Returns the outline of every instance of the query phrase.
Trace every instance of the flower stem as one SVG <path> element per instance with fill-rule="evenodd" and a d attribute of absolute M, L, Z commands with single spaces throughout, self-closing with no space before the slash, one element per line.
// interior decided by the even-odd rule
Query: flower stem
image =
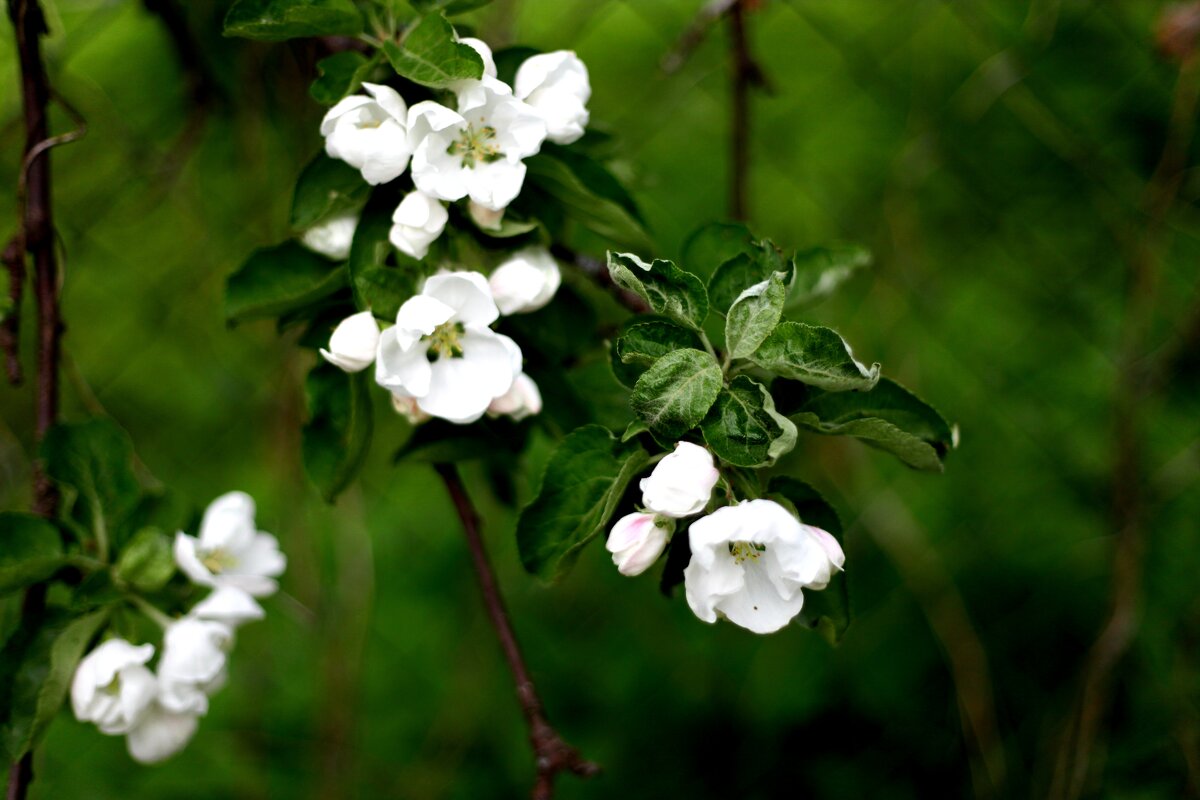
<path fill-rule="evenodd" d="M 135 594 L 129 594 L 126 598 L 130 603 L 141 611 L 149 618 L 165 630 L 174 623 L 174 620 L 155 606 L 140 596 Z"/>

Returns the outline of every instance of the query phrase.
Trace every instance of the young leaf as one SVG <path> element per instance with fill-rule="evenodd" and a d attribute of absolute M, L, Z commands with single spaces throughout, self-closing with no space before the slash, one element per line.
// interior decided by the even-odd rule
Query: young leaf
<path fill-rule="evenodd" d="M 769 240 L 758 242 L 751 242 L 744 250 L 718 266 L 712 275 L 707 286 L 710 303 L 713 310 L 724 315 L 745 290 L 766 280 L 774 273 L 783 273 L 782 280 L 785 286 L 791 282 L 792 268 Z"/>
<path fill-rule="evenodd" d="M 937 411 L 896 382 L 883 378 L 870 392 L 816 392 L 791 418 L 799 425 L 814 432 L 829 435 L 847 435 L 861 439 L 864 443 L 893 454 L 909 466 L 922 471 L 942 472 L 944 455 L 955 445 L 956 436 L 953 429 Z"/>
<path fill-rule="evenodd" d="M 480 79 L 483 73 L 483 61 L 479 54 L 469 46 L 458 42 L 453 28 L 441 11 L 424 15 L 399 44 L 386 40 L 381 48 L 396 71 L 402 76 L 417 83 L 436 89 L 450 88 L 455 82 L 466 79 Z"/>
<path fill-rule="evenodd" d="M 362 206 L 366 201 L 370 187 L 362 179 L 359 171 L 340 160 L 331 158 L 320 152 L 304 169 L 298 178 L 294 193 L 291 214 L 291 227 L 297 231 L 303 231 L 334 212 L 350 210 Z"/>
<path fill-rule="evenodd" d="M 648 453 L 635 442 L 621 443 L 605 427 L 589 425 L 576 430 L 563 439 L 548 462 L 537 497 L 521 511 L 517 529 L 517 541 L 522 562 L 527 571 L 547 580 L 554 580 L 562 576 L 574 562 L 583 546 L 605 530 L 629 482 L 648 462 Z"/>
<path fill-rule="evenodd" d="M 817 630 L 830 644 L 836 646 L 848 628 L 852 618 L 848 585 L 845 574 L 839 570 L 833 576 L 828 586 L 822 590 L 804 589 L 804 606 L 797 621 L 809 628 Z M 768 491 L 795 508 L 801 521 L 829 532 L 844 547 L 842 524 L 836 510 L 810 485 L 794 478 L 779 476 L 771 480 Z"/>
<path fill-rule="evenodd" d="M 359 52 L 348 50 L 324 58 L 317 62 L 318 76 L 309 87 L 309 94 L 314 100 L 323 105 L 332 106 L 347 96 L 354 93 L 380 62 L 381 55 L 377 53 L 369 59 Z"/>
<path fill-rule="evenodd" d="M 750 254 L 754 236 L 743 223 L 729 222 L 714 222 L 703 226 L 692 233 L 684 243 L 682 263 L 692 272 L 706 279 L 713 276 L 719 266 L 742 253 Z"/>
<path fill-rule="evenodd" d="M 48 578 L 66 564 L 59 530 L 51 521 L 36 516 L 14 512 L 0 512 L 0 595 L 20 589 Z"/>
<path fill-rule="evenodd" d="M 369 449 L 373 420 L 368 373 L 347 374 L 332 365 L 321 363 L 310 372 L 305 383 L 309 416 L 302 433 L 302 454 L 305 470 L 326 501 L 332 503 L 358 473 Z"/>
<path fill-rule="evenodd" d="M 828 328 L 793 322 L 781 322 L 748 359 L 754 363 L 782 377 L 796 380 L 831 391 L 870 390 L 879 379 L 880 366 L 877 362 L 868 368 L 854 359 L 848 344 L 834 331 Z"/>
<path fill-rule="evenodd" d="M 224 35 L 271 41 L 276 41 L 299 37 L 314 37 L 334 35 L 353 36 L 361 32 L 363 25 L 362 17 L 352 0 L 236 0 L 227 13 L 224 22 Z"/>
<path fill-rule="evenodd" d="M 525 160 L 527 171 L 527 185 L 544 193 L 561 212 L 606 241 L 616 245 L 644 251 L 651 250 L 653 246 L 643 226 L 623 205 L 596 192 L 582 175 L 576 173 L 568 163 L 544 152 Z"/>
<path fill-rule="evenodd" d="M 155 592 L 165 586 L 175 571 L 176 566 L 172 549 L 172 540 L 159 529 L 154 527 L 147 527 L 138 531 L 123 548 L 117 563 L 117 577 L 142 592 Z"/>
<path fill-rule="evenodd" d="M 347 277 L 345 267 L 336 265 L 296 243 L 291 241 L 272 247 L 259 249 L 227 280 L 225 296 L 225 311 L 228 322 L 233 323 L 256 319 L 276 317 L 305 307 L 335 293 L 346 286 Z"/>
<path fill-rule="evenodd" d="M 699 349 L 702 345 L 696 334 L 692 331 L 664 320 L 651 320 L 630 325 L 612 345 L 611 361 L 614 374 L 623 385 L 632 388 L 643 373 L 660 358 L 668 353 L 681 348 Z"/>
<path fill-rule="evenodd" d="M 860 270 L 869 266 L 872 260 L 870 251 L 859 245 L 846 244 L 827 247 L 818 247 L 796 253 L 793 260 L 796 277 L 787 301 L 789 307 L 810 303 L 829 295 Z"/>
<path fill-rule="evenodd" d="M 768 279 L 744 290 L 730 308 L 726 321 L 726 347 L 731 358 L 745 358 L 754 353 L 780 321 L 787 292 L 783 281 L 784 273 L 772 273 Z"/>
<path fill-rule="evenodd" d="M 702 421 L 716 400 L 722 385 L 722 372 L 714 358 L 707 353 L 693 349 L 678 349 L 660 358 L 638 380 L 630 397 L 630 405 L 636 415 L 646 422 L 649 428 L 658 435 L 677 439 Z"/>
<path fill-rule="evenodd" d="M 708 313 L 708 296 L 703 284 L 698 277 L 681 269 L 668 260 L 655 260 L 649 265 L 633 254 L 608 251 L 608 269 L 613 280 L 617 285 L 642 297 L 653 311 L 692 329 L 701 330 Z"/>
<path fill-rule="evenodd" d="M 772 398 L 766 387 L 746 376 L 741 375 L 734 378 L 728 387 L 721 390 L 716 402 L 702 423 L 702 432 L 709 447 L 724 461 L 740 467 L 755 467 L 770 466 L 780 457 L 793 449 L 797 439 L 797 428 L 791 421 L 776 412 Z"/>

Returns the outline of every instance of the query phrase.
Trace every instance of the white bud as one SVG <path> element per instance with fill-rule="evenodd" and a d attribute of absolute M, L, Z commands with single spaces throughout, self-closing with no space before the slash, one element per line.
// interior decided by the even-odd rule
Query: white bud
<path fill-rule="evenodd" d="M 422 259 L 427 255 L 430 246 L 442 233 L 448 220 L 448 211 L 435 197 L 420 191 L 413 191 L 404 197 L 393 215 L 393 225 L 389 233 L 389 239 L 396 248 L 413 258 Z"/>
<path fill-rule="evenodd" d="M 309 228 L 301 238 L 302 243 L 310 249 L 337 261 L 345 260 L 349 256 L 354 236 L 359 220 L 358 212 L 348 212 L 330 217 Z"/>
<path fill-rule="evenodd" d="M 501 313 L 506 315 L 536 311 L 549 303 L 561 285 L 561 274 L 558 264 L 546 248 L 533 246 L 518 251 L 496 268 L 488 279 L 494 299 Z"/>
<path fill-rule="evenodd" d="M 153 655 L 154 647 L 149 644 L 135 646 L 122 639 L 110 639 L 100 644 L 78 664 L 71 686 L 71 702 L 76 718 L 82 721 L 95 723 L 102 732 L 110 735 L 125 733 L 138 722 L 156 695 L 157 685 L 155 677 L 145 665 Z"/>
<path fill-rule="evenodd" d="M 326 360 L 346 372 L 354 373 L 364 370 L 374 362 L 381 331 L 371 311 L 364 311 L 353 315 L 340 322 L 331 337 L 328 350 L 321 348 L 320 353 Z"/>
<path fill-rule="evenodd" d="M 675 523 L 651 513 L 636 512 L 624 516 L 615 523 L 606 542 L 606 549 L 613 554 L 613 560 L 620 573 L 627 576 L 636 576 L 647 570 L 658 558 L 665 548 Z"/>
<path fill-rule="evenodd" d="M 488 414 L 494 417 L 504 415 L 508 415 L 516 422 L 541 412 L 543 404 L 539 389 L 536 384 L 528 375 L 521 373 L 514 378 L 513 384 L 509 391 L 492 401 L 488 410 Z"/>
<path fill-rule="evenodd" d="M 126 743 L 129 753 L 134 760 L 144 764 L 158 763 L 176 754 L 185 747 L 197 730 L 199 717 L 194 713 L 169 711 L 155 702 L 135 727 L 128 732 Z"/>
<path fill-rule="evenodd" d="M 592 92 L 586 67 L 573 51 L 556 51 L 531 57 L 521 64 L 515 76 L 514 95 L 534 109 L 547 125 L 547 140 L 560 144 L 569 144 L 581 138 L 590 117 L 586 105 Z"/>
<path fill-rule="evenodd" d="M 640 484 L 643 494 L 643 504 L 649 509 L 663 515 L 678 518 L 694 515 L 703 510 L 719 477 L 719 473 L 708 450 L 697 445 L 686 442 L 678 442 L 674 451 L 657 464 L 650 476 L 642 480 Z"/>
<path fill-rule="evenodd" d="M 163 654 L 158 667 L 160 686 L 159 702 L 168 711 L 203 715 L 208 709 L 208 696 L 223 686 L 225 680 L 227 655 L 233 644 L 233 629 L 224 623 L 185 617 L 170 625 L 164 635 Z"/>

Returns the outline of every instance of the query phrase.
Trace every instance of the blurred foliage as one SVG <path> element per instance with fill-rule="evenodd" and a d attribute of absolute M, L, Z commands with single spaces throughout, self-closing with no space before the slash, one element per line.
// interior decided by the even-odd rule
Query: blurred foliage
<path fill-rule="evenodd" d="M 550 714 L 564 734 L 606 769 L 596 781 L 562 780 L 561 797 L 905 797 L 990 795 L 974 742 L 983 741 L 999 796 L 1046 796 L 1087 653 L 1108 616 L 1113 548 L 1114 394 L 1130 283 L 1129 244 L 1146 230 L 1142 195 L 1163 151 L 1179 69 L 1153 49 L 1160 3 L 773 0 L 748 17 L 755 51 L 771 83 L 752 103 L 752 227 L 793 248 L 843 240 L 868 244 L 876 260 L 814 313 L 854 341 L 857 355 L 932 399 L 963 431 L 942 478 L 911 471 L 858 443 L 806 434 L 782 465 L 819 488 L 843 511 L 855 621 L 838 648 L 794 632 L 761 639 L 729 625 L 700 625 L 683 603 L 663 601 L 654 579 L 624 580 L 597 546 L 585 551 L 569 580 L 546 590 L 520 568 L 510 498 L 488 497 L 481 472 L 469 473 L 486 519 L 489 544 Z M 192 746 L 163 768 L 131 768 L 121 743 L 60 715 L 39 754 L 34 798 L 317 797 L 506 798 L 525 795 L 532 768 L 511 684 L 480 606 L 457 521 L 431 469 L 419 462 L 390 467 L 393 448 L 374 447 L 361 481 L 330 509 L 304 479 L 299 460 L 308 356 L 261 322 L 227 331 L 220 306 L 223 280 L 253 247 L 287 237 L 292 183 L 317 150 L 320 109 L 307 95 L 319 55 L 310 44 L 253 44 L 219 36 L 225 2 L 192 0 L 185 11 L 211 82 L 182 67 L 162 21 L 131 0 L 62 0 L 46 3 L 55 35 L 45 43 L 53 82 L 89 122 L 87 138 L 54 152 L 56 204 L 64 255 L 68 419 L 105 409 L 132 434 L 142 483 L 161 481 L 201 503 L 234 486 L 257 497 L 261 526 L 279 535 L 291 566 L 266 624 L 244 631 L 226 688 Z M 729 119 L 727 36 L 715 29 L 680 70 L 665 76 L 658 65 L 698 9 L 699 0 L 501 0 L 465 18 L 494 43 L 575 48 L 591 69 L 593 119 L 621 135 L 620 166 L 664 257 L 679 257 L 696 222 L 723 217 Z M 1114 673 L 1090 797 L 1173 798 L 1200 791 L 1200 603 L 1197 599 L 1200 434 L 1195 355 L 1185 350 L 1164 388 L 1139 405 L 1146 542 L 1135 642 Z M 1155 258 L 1158 289 L 1145 334 L 1152 350 L 1168 344 L 1196 303 L 1199 171 L 1187 170 Z M 28 506 L 31 392 L 0 388 L 0 509 Z M 22 140 L 11 30 L 0 22 L 0 185 L 14 186 Z M 380 412 L 376 442 L 404 442 L 406 424 Z M 0 220 L 15 220 L 13 193 L 0 193 Z M 537 475 L 549 442 L 537 441 L 531 457 Z M 0 626 L 10 629 L 15 609 L 5 601 Z M 55 131 L 74 124 L 56 110 Z"/>

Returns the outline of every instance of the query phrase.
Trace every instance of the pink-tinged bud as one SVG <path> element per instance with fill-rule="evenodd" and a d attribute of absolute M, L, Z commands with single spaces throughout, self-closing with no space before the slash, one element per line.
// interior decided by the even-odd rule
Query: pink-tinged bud
<path fill-rule="evenodd" d="M 647 570 L 663 552 L 674 528 L 674 521 L 651 513 L 636 512 L 623 517 L 614 524 L 605 546 L 613 555 L 613 560 L 620 573 L 627 576 L 636 576 Z"/>

